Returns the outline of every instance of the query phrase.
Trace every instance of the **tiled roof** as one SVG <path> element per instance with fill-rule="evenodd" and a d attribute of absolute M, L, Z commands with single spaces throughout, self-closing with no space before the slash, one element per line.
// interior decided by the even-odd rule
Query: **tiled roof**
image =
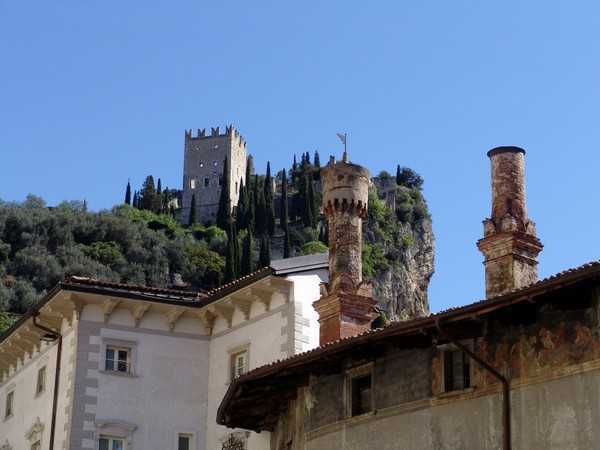
<path fill-rule="evenodd" d="M 189 290 L 166 288 L 151 287 L 140 285 L 127 284 L 101 280 L 92 278 L 76 276 L 70 276 L 60 283 L 61 287 L 80 286 L 88 286 L 130 293 L 147 294 L 168 300 L 191 301 L 197 301 L 207 298 L 206 292 L 202 290 Z"/>
<path fill-rule="evenodd" d="M 574 268 L 565 270 L 529 285 L 498 296 L 476 302 L 460 307 L 450 308 L 428 316 L 401 322 L 394 322 L 384 328 L 369 330 L 357 335 L 340 339 L 320 346 L 302 353 L 261 366 L 237 378 L 230 386 L 219 409 L 217 421 L 224 425 L 224 412 L 230 399 L 236 390 L 249 381 L 263 380 L 270 376 L 283 371 L 287 373 L 307 363 L 317 361 L 325 356 L 345 351 L 350 351 L 359 344 L 395 336 L 419 333 L 427 329 L 435 327 L 441 322 L 447 323 L 470 317 L 476 316 L 506 307 L 545 292 L 558 289 L 566 285 L 589 278 L 600 277 L 600 261 L 593 261 Z"/>
<path fill-rule="evenodd" d="M 302 272 L 304 271 L 328 267 L 328 252 L 323 253 L 319 253 L 271 261 L 271 266 L 277 275 L 284 274 Z"/>

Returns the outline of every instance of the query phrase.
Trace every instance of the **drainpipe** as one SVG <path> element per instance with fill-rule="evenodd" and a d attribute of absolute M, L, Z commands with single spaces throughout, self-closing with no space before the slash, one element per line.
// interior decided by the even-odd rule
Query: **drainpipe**
<path fill-rule="evenodd" d="M 502 415 L 503 437 L 503 450 L 511 450 L 511 437 L 510 402 L 510 388 L 508 380 L 492 366 L 442 329 L 439 319 L 436 319 L 436 326 L 438 331 L 442 337 L 450 341 L 467 355 L 490 373 L 501 382 L 503 392 Z"/>
<path fill-rule="evenodd" d="M 54 385 L 52 413 L 51 426 L 50 433 L 49 450 L 54 450 L 55 431 L 58 401 L 59 385 L 61 364 L 62 344 L 62 335 L 58 332 L 52 329 L 46 327 L 38 323 L 36 319 L 39 313 L 36 313 L 33 317 L 33 325 L 42 330 L 58 341 L 57 346 L 57 352 Z"/>

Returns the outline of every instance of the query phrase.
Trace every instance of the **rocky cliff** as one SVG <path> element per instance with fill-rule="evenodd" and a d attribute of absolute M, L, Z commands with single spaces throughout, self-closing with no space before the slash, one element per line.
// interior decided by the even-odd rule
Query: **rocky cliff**
<path fill-rule="evenodd" d="M 434 272 L 434 240 L 430 215 L 421 191 L 422 179 L 399 179 L 400 183 L 383 171 L 379 176 L 374 178 L 369 198 L 369 218 L 364 228 L 363 270 L 364 276 L 372 281 L 374 288 L 374 294 L 380 306 L 390 320 L 402 320 L 429 314 L 429 308 L 427 291 L 430 279 Z"/>

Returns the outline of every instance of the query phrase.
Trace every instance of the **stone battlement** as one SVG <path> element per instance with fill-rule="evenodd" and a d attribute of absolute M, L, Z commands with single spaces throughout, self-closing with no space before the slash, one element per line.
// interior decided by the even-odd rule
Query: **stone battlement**
<path fill-rule="evenodd" d="M 321 174 L 323 185 L 323 206 L 325 214 L 335 211 L 339 211 L 355 213 L 362 217 L 366 216 L 368 201 L 369 173 L 367 169 L 363 167 L 344 160 L 337 162 L 332 158 L 327 166 L 322 169 Z"/>
<path fill-rule="evenodd" d="M 225 132 L 223 133 L 220 132 L 220 127 L 211 127 L 209 135 L 206 128 L 200 129 L 199 127 L 197 130 L 196 136 L 193 135 L 193 129 L 185 130 L 185 140 L 196 140 L 216 138 L 223 137 L 231 137 L 238 140 L 238 144 L 245 148 L 246 146 L 246 142 L 242 135 L 239 132 L 233 125 L 225 126 Z"/>

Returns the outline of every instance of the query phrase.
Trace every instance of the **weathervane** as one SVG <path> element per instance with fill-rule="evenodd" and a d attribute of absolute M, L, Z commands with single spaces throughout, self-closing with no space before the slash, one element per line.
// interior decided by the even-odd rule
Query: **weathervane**
<path fill-rule="evenodd" d="M 343 132 L 345 133 L 336 133 L 336 134 L 344 146 L 344 151 L 342 160 L 345 162 L 348 162 L 347 147 L 347 133 Z"/>

